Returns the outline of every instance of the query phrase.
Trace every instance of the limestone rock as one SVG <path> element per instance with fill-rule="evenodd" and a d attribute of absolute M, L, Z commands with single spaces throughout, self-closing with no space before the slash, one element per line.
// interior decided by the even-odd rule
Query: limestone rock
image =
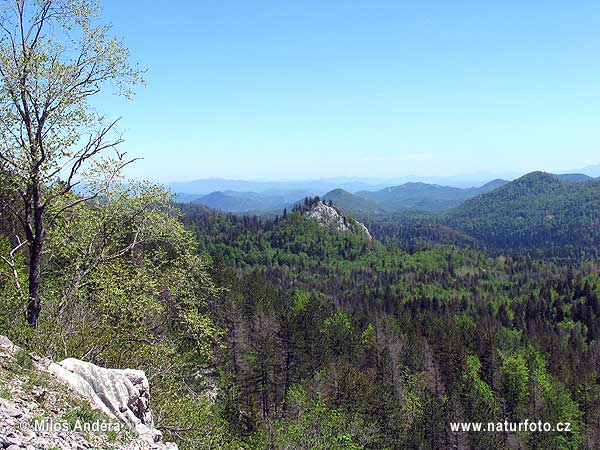
<path fill-rule="evenodd" d="M 333 205 L 328 204 L 321 200 L 311 203 L 310 206 L 302 210 L 304 216 L 314 220 L 324 226 L 332 227 L 341 232 L 352 232 L 365 234 L 370 240 L 372 238 L 366 226 L 363 224 L 353 219 L 350 219 L 343 215 L 339 209 Z"/>
<path fill-rule="evenodd" d="M 75 359 L 70 358 L 58 363 L 30 354 L 34 365 L 26 371 L 14 371 L 16 356 L 22 350 L 5 337 L 0 335 L 0 379 L 11 381 L 3 385 L 7 388 L 6 398 L 0 397 L 0 449 L 23 450 L 38 450 L 55 448 L 77 450 L 107 448 L 115 450 L 178 450 L 177 444 L 162 442 L 162 435 L 154 426 L 153 419 L 149 409 L 150 391 L 149 383 L 143 371 L 128 369 L 108 369 Z M 108 441 L 107 434 L 86 432 L 73 429 L 39 429 L 34 427 L 35 422 L 45 418 L 42 422 L 65 425 L 65 415 L 72 411 L 72 403 L 65 400 L 71 397 L 80 401 L 87 399 L 91 405 L 115 421 L 125 425 L 119 441 Z M 38 380 L 41 373 L 54 375 L 59 382 L 36 386 L 34 380 Z"/>
<path fill-rule="evenodd" d="M 143 371 L 128 369 L 106 369 L 93 364 L 72 358 L 68 358 L 61 362 L 50 365 L 49 371 L 71 387 L 76 393 L 87 398 L 102 411 L 109 416 L 119 420 L 129 426 L 141 439 L 152 443 L 161 441 L 162 436 L 160 432 L 154 428 L 152 416 L 149 408 L 150 393 L 149 383 Z"/>
<path fill-rule="evenodd" d="M 15 354 L 19 349 L 19 347 L 12 343 L 6 336 L 1 336 L 0 334 L 0 349 L 2 349 L 6 351 L 11 354 Z"/>
<path fill-rule="evenodd" d="M 5 399 L 0 398 L 0 415 L 3 415 L 7 417 L 19 418 L 23 415 L 22 411 L 21 411 L 11 402 Z"/>

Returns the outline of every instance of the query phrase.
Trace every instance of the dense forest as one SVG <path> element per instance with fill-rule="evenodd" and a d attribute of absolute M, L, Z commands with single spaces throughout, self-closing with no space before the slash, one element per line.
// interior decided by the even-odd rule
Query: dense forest
<path fill-rule="evenodd" d="M 196 232 L 201 253 L 211 256 L 214 279 L 227 288 L 223 303 L 215 311 L 216 323 L 225 330 L 226 350 L 219 352 L 218 366 L 228 395 L 223 400 L 231 434 L 271 448 L 411 448 L 434 449 L 461 448 L 597 448 L 600 392 L 597 379 L 600 366 L 600 281 L 597 265 L 587 264 L 575 269 L 522 257 L 491 257 L 473 250 L 448 247 L 410 251 L 368 240 L 364 236 L 327 229 L 295 212 L 273 221 L 223 215 L 187 208 L 185 224 Z M 532 417 L 549 422 L 570 421 L 573 425 L 571 433 L 462 434 L 450 432 L 448 423 L 458 421 L 517 421 Z M 313 436 L 314 430 L 323 427 L 327 437 Z"/>
<path fill-rule="evenodd" d="M 600 183 L 598 179 L 582 182 L 564 181 L 544 172 L 533 172 L 495 190 L 470 200 L 448 213 L 445 223 L 480 240 L 486 248 L 526 253 L 536 257 L 553 257 L 563 260 L 584 260 L 590 258 L 597 258 L 600 245 Z"/>
<path fill-rule="evenodd" d="M 564 264 L 577 265 L 590 259 L 597 260 L 600 246 L 600 179 L 583 180 L 566 178 L 542 172 L 533 172 L 473 198 L 440 214 L 416 211 L 383 215 L 356 213 L 381 242 L 398 245 L 403 248 L 422 249 L 448 245 L 478 249 L 493 255 L 525 255 Z"/>
<path fill-rule="evenodd" d="M 14 257 L 17 280 L 9 265 L 2 266 L 2 315 L 0 331 L 31 349 L 55 358 L 75 356 L 109 367 L 135 367 L 145 369 L 153 383 L 153 406 L 159 427 L 183 448 L 280 449 L 596 449 L 600 443 L 600 273 L 594 262 L 566 266 L 525 256 L 496 256 L 453 244 L 407 248 L 380 242 L 359 231 L 341 231 L 306 216 L 315 201 L 310 200 L 273 220 L 223 214 L 192 206 L 175 207 L 158 187 L 140 184 L 108 192 L 103 201 L 79 204 L 49 230 L 43 289 L 44 304 L 36 329 L 29 326 L 23 313 L 28 297 L 21 293 L 26 280 L 26 258 Z M 454 432 L 449 425 L 456 422 L 518 422 L 526 419 L 551 423 L 570 422 L 570 432 Z M 9 255 L 13 222 L 3 220 L 3 255 Z"/>

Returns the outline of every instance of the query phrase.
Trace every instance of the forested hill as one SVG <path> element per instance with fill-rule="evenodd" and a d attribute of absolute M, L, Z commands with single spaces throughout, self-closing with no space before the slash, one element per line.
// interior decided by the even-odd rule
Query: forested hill
<path fill-rule="evenodd" d="M 231 433 L 248 448 L 269 448 L 394 449 L 505 449 L 506 436 L 500 433 L 451 433 L 448 424 L 455 421 L 516 421 L 531 417 L 552 423 L 563 421 L 572 422 L 572 433 L 512 433 L 510 448 L 591 450 L 599 448 L 600 392 L 597 387 L 600 358 L 600 278 L 594 267 L 576 271 L 523 257 L 491 258 L 474 250 L 446 248 L 409 252 L 366 239 L 364 235 L 337 231 L 295 212 L 273 221 L 187 210 L 185 215 L 186 225 L 197 234 L 200 252 L 211 256 L 214 279 L 226 289 L 221 300 L 212 306 L 216 323 L 224 332 L 225 344 L 217 366 L 221 374 L 219 410 Z"/>
<path fill-rule="evenodd" d="M 322 224 L 303 215 L 303 209 L 293 211 L 275 220 L 261 220 L 253 216 L 242 216 L 228 215 L 197 209 L 193 206 L 182 206 L 186 214 L 184 219 L 188 226 L 196 231 L 201 251 L 224 260 L 229 266 L 245 270 L 290 267 L 327 267 L 331 268 L 349 265 L 370 253 L 367 249 L 381 247 L 379 243 L 372 242 L 368 235 L 358 228 L 354 231 L 342 232 L 331 226 Z"/>
<path fill-rule="evenodd" d="M 600 179 L 572 181 L 542 172 L 532 172 L 491 192 L 474 198 L 448 212 L 442 221 L 447 225 L 476 239 L 486 248 L 503 251 L 526 252 L 534 256 L 574 259 L 597 257 L 600 246 Z"/>
<path fill-rule="evenodd" d="M 327 193 L 323 196 L 323 200 L 327 201 L 331 201 L 345 212 L 351 214 L 360 214 L 365 215 L 383 213 L 384 211 L 383 207 L 375 202 L 351 193 L 342 189 L 336 189 Z"/>

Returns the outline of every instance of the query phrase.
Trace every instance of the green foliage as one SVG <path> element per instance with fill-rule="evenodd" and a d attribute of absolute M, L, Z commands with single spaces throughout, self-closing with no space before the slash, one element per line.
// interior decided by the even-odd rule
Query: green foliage
<path fill-rule="evenodd" d="M 578 405 L 574 400 L 564 384 L 548 373 L 545 360 L 539 352 L 532 350 L 529 355 L 533 381 L 533 395 L 541 395 L 541 407 L 535 411 L 545 421 L 551 423 L 568 423 L 572 426 L 570 433 L 544 433 L 532 436 L 531 443 L 548 448 L 554 448 L 558 450 L 577 449 L 581 447 L 583 443 L 581 424 L 582 415 Z"/>
<path fill-rule="evenodd" d="M 480 417 L 482 422 L 492 422 L 496 413 L 497 415 L 498 406 L 491 388 L 480 376 L 481 363 L 478 357 L 470 354 L 467 358 L 465 371 L 463 375 L 463 383 L 466 395 L 470 404 L 474 417 Z"/>
<path fill-rule="evenodd" d="M 0 398 L 5 398 L 3 399 L 11 400 L 13 396 L 11 391 L 2 385 L 0 385 Z"/>
<path fill-rule="evenodd" d="M 15 355 L 14 362 L 19 369 L 23 371 L 30 371 L 34 369 L 35 365 L 30 355 L 26 351 L 19 349 Z"/>
<path fill-rule="evenodd" d="M 169 203 L 169 198 L 154 186 L 133 185 L 126 191 L 119 189 L 106 193 L 103 201 L 90 205 L 82 203 L 68 211 L 48 233 L 47 252 L 49 256 L 44 294 L 46 307 L 40 318 L 39 327 L 42 331 L 34 336 L 22 336 L 21 341 L 31 339 L 30 344 L 53 356 L 86 357 L 102 364 L 119 366 L 128 363 L 148 361 L 162 353 L 164 357 L 177 350 L 192 351 L 207 357 L 211 350 L 211 338 L 216 331 L 206 313 L 207 298 L 218 294 L 206 272 L 204 261 L 193 253 L 195 246 L 192 236 L 183 229 Z M 149 335 L 148 329 L 162 329 L 161 334 Z M 159 368 L 144 367 L 151 371 Z"/>
<path fill-rule="evenodd" d="M 202 252 L 211 256 L 215 278 L 227 284 L 228 292 L 216 313 L 227 344 L 218 359 L 230 397 L 226 407 L 230 431 L 250 448 L 278 448 L 272 444 L 274 423 L 285 423 L 293 439 L 306 429 L 289 400 L 292 386 L 309 386 L 307 397 L 343 415 L 346 421 L 361 423 L 360 430 L 370 438 L 365 448 L 496 448 L 503 448 L 506 438 L 523 448 L 553 448 L 568 440 L 574 448 L 581 448 L 583 429 L 592 430 L 591 416 L 584 425 L 580 408 L 600 400 L 599 391 L 592 389 L 595 367 L 586 355 L 597 345 L 599 313 L 597 269 L 589 265 L 579 271 L 522 257 L 493 259 L 476 251 L 445 248 L 409 252 L 364 241 L 323 227 L 294 213 L 272 222 L 188 210 L 186 223 L 196 231 Z M 556 425 L 562 416 L 574 422 L 574 433 L 517 433 L 512 437 L 499 433 L 449 433 L 449 421 L 497 422 L 540 418 Z M 531 354 L 543 355 L 548 390 L 543 396 Z"/>
<path fill-rule="evenodd" d="M 530 374 L 526 359 L 524 355 L 520 353 L 511 355 L 506 355 L 501 352 L 500 357 L 502 362 L 499 370 L 500 388 L 506 401 L 513 420 L 524 419 L 529 399 Z"/>
<path fill-rule="evenodd" d="M 235 438 L 229 435 L 226 421 L 219 416 L 218 406 L 209 401 L 203 393 L 203 387 L 194 383 L 194 379 L 187 380 L 185 385 L 177 374 L 168 373 L 161 375 L 153 380 L 160 390 L 154 390 L 153 407 L 158 413 L 155 417 L 156 424 L 165 431 L 166 439 L 182 442 L 182 447 L 191 449 L 204 448 L 237 449 Z"/>
<path fill-rule="evenodd" d="M 5 265 L 0 289 L 11 294 L 0 298 L 12 316 L 2 322 L 10 335 L 30 349 L 59 358 L 66 356 L 84 357 L 103 366 L 142 368 L 151 378 L 155 419 L 167 437 L 178 441 L 183 449 L 208 448 L 288 449 L 504 448 L 507 440 L 523 448 L 596 449 L 593 432 L 600 392 L 597 388 L 597 352 L 600 335 L 600 275 L 593 264 L 576 269 L 519 257 L 493 258 L 472 250 L 442 247 L 416 251 L 386 247 L 358 233 L 340 233 L 293 212 L 272 222 L 189 210 L 183 220 L 191 230 L 186 231 L 167 195 L 153 185 L 134 184 L 113 189 L 97 202 L 75 205 L 49 229 L 43 293 L 45 305 L 37 331 L 22 327 L 23 307 L 10 265 Z M 509 437 L 500 433 L 451 433 L 447 425 L 452 421 L 494 422 L 525 419 L 572 423 L 572 433 L 518 433 Z"/>
<path fill-rule="evenodd" d="M 0 316 L 0 333 L 9 337 L 15 337 L 11 335 L 13 329 L 26 327 L 25 322 L 25 308 L 28 300 L 24 290 L 27 281 L 24 256 L 21 252 L 15 252 L 11 258 L 12 245 L 8 238 L 0 235 L 0 304 L 3 312 Z"/>
<path fill-rule="evenodd" d="M 597 258 L 600 245 L 599 219 L 600 199 L 600 181 L 574 182 L 561 180 L 555 176 L 541 172 L 534 172 L 499 188 L 492 192 L 467 201 L 462 205 L 451 211 L 443 221 L 448 225 L 480 241 L 481 246 L 503 252 L 509 251 L 520 254 L 527 253 L 537 257 L 546 257 L 574 261 Z"/>
<path fill-rule="evenodd" d="M 127 188 L 118 185 L 107 191 L 99 201 L 81 202 L 65 211 L 48 230 L 46 240 L 45 276 L 42 290 L 44 305 L 36 330 L 24 325 L 24 303 L 12 308 L 21 299 L 13 287 L 14 281 L 8 275 L 2 288 L 11 294 L 0 299 L 8 314 L 2 317 L 2 331 L 29 350 L 58 360 L 67 357 L 83 358 L 105 367 L 133 367 L 144 370 L 152 380 L 154 405 L 170 405 L 176 389 L 183 398 L 169 411 L 165 425 L 177 429 L 190 428 L 190 432 L 181 434 L 184 440 L 203 433 L 198 432 L 212 425 L 213 415 L 202 416 L 196 413 L 204 410 L 201 390 L 185 394 L 199 369 L 206 366 L 218 344 L 219 332 L 209 315 L 209 303 L 220 295 L 207 271 L 206 260 L 195 253 L 197 245 L 192 234 L 184 229 L 168 195 L 158 187 L 142 183 L 130 183 Z M 56 210 L 77 201 L 77 197 L 66 195 L 55 203 Z M 88 419 L 85 408 L 75 408 L 69 420 Z M 18 365 L 33 364 L 30 358 L 17 355 Z"/>
<path fill-rule="evenodd" d="M 268 439 L 274 448 L 283 449 L 312 450 L 361 450 L 365 448 L 365 444 L 370 438 L 364 434 L 365 424 L 359 419 L 351 417 L 339 410 L 328 408 L 319 398 L 311 399 L 301 387 L 295 387 L 290 391 L 289 398 L 290 407 L 295 411 L 294 417 L 277 421 L 274 426 L 273 436 Z"/>

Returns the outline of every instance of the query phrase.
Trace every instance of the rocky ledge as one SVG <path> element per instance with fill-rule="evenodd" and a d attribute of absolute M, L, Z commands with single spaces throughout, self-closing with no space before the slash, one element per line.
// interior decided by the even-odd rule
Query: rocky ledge
<path fill-rule="evenodd" d="M 162 436 L 159 430 L 155 429 L 151 413 L 148 407 L 150 398 L 148 381 L 143 371 L 129 369 L 121 370 L 104 368 L 72 358 L 56 363 L 25 352 L 4 336 L 0 336 L 0 449 L 15 450 L 72 450 L 95 449 L 128 450 L 177 450 L 176 444 L 162 442 Z"/>
<path fill-rule="evenodd" d="M 360 222 L 347 217 L 333 204 L 328 204 L 322 200 L 318 199 L 312 199 L 312 202 L 305 207 L 301 209 L 303 215 L 318 222 L 320 225 L 331 227 L 341 232 L 351 232 L 363 234 L 370 239 L 372 238 L 366 226 Z"/>

